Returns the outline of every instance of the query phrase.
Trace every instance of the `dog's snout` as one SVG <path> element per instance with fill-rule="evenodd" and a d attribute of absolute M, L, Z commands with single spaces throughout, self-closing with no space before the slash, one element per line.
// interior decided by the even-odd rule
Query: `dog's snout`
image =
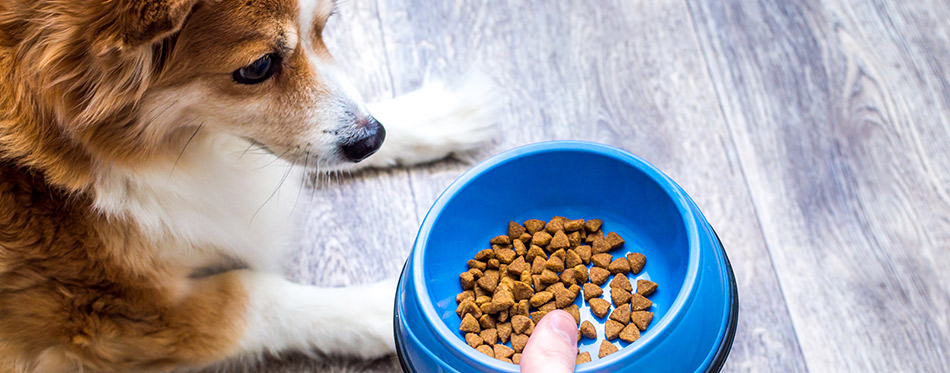
<path fill-rule="evenodd" d="M 376 152 L 381 146 L 385 139 L 386 133 L 385 129 L 374 117 L 369 116 L 357 120 L 356 124 L 358 128 L 358 135 L 341 145 L 341 151 L 345 158 L 353 162 L 360 162 Z"/>

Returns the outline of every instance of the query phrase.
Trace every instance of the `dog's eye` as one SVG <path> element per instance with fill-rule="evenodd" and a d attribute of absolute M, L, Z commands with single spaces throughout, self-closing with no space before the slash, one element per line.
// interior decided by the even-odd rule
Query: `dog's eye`
<path fill-rule="evenodd" d="M 236 70 L 233 74 L 234 79 L 237 83 L 244 84 L 258 84 L 268 79 L 276 73 L 280 66 L 280 59 L 278 55 L 274 54 L 266 54 L 251 64 Z"/>

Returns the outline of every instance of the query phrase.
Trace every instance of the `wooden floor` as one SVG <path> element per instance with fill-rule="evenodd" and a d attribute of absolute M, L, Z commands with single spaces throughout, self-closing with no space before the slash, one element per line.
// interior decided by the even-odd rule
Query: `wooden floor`
<path fill-rule="evenodd" d="M 328 31 L 329 45 L 369 99 L 380 100 L 411 91 L 428 79 L 454 79 L 473 69 L 484 71 L 498 83 L 498 99 L 503 103 L 498 139 L 473 157 L 476 161 L 515 146 L 551 139 L 581 139 L 615 145 L 639 155 L 669 174 L 694 198 L 721 237 L 734 266 L 740 295 L 739 327 L 725 371 L 790 372 L 950 371 L 950 21 L 948 1 L 884 0 L 575 0 L 344 0 Z M 418 168 L 368 172 L 323 183 L 308 202 L 307 235 L 289 270 L 301 282 L 328 285 L 365 283 L 398 273 L 422 218 L 439 193 L 471 164 L 449 161 Z M 278 371 L 324 370 L 325 365 L 300 360 L 270 364 Z M 395 369 L 390 362 L 355 366 L 385 371 Z M 346 264 L 343 256 L 362 257 L 362 265 Z"/>

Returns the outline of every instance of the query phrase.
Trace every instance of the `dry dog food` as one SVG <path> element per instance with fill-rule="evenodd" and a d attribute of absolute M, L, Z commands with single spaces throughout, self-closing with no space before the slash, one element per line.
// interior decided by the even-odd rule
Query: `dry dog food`
<path fill-rule="evenodd" d="M 547 221 L 531 219 L 522 223 L 508 222 L 507 235 L 499 235 L 489 241 L 490 248 L 479 251 L 467 262 L 468 270 L 460 274 L 459 281 L 462 290 L 456 297 L 458 314 L 461 320 L 459 329 L 468 345 L 488 356 L 519 365 L 522 352 L 537 323 L 548 313 L 556 309 L 564 309 L 579 323 L 578 338 L 597 339 L 597 331 L 594 324 L 581 318 L 577 301 L 580 297 L 587 303 L 593 316 L 603 320 L 605 340 L 600 344 L 598 359 L 620 350 L 611 341 L 618 339 L 628 342 L 635 342 L 652 321 L 653 313 L 649 311 L 653 304 L 647 297 L 657 290 L 657 283 L 638 278 L 635 289 L 626 274 L 639 275 L 645 267 L 646 257 L 638 252 L 616 256 L 610 252 L 625 245 L 624 239 L 615 232 L 603 232 L 604 222 L 599 219 L 569 219 L 557 216 Z M 577 365 L 592 361 L 590 353 L 584 352 L 577 355 Z M 604 299 L 606 291 L 602 287 L 611 276 L 609 299 Z"/>

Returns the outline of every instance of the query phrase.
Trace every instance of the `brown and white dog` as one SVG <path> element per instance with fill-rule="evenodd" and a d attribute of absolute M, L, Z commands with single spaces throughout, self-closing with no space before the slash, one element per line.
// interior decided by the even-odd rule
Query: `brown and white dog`
<path fill-rule="evenodd" d="M 293 236 L 291 212 L 294 198 L 272 199 L 273 194 L 296 195 L 298 183 L 281 181 L 308 172 L 345 168 L 361 160 L 360 166 L 385 166 L 426 162 L 474 147 L 491 136 L 488 84 L 472 80 L 456 94 L 435 85 L 368 109 L 352 86 L 339 73 L 320 35 L 335 6 L 332 0 L 0 0 L 0 372 L 117 371 L 169 370 L 198 367 L 231 359 L 290 349 L 376 357 L 392 352 L 393 280 L 357 288 L 320 288 L 290 283 L 278 275 L 279 255 Z M 249 268 L 198 277 L 200 271 L 238 260 Z M 370 112 L 388 126 L 385 131 Z"/>

